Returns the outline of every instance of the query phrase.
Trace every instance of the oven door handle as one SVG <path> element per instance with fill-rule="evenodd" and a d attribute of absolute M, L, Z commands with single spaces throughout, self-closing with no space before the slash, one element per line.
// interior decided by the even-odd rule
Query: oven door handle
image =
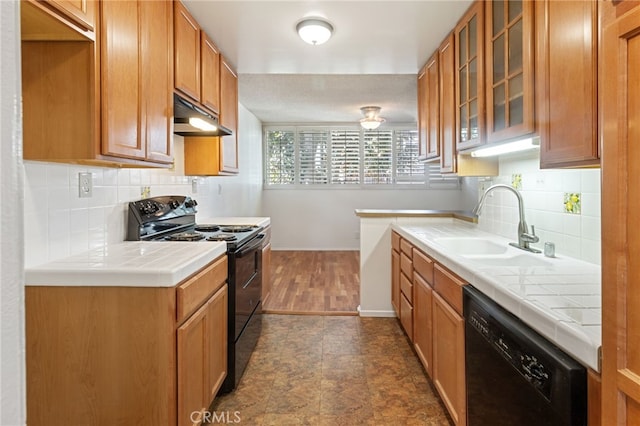
<path fill-rule="evenodd" d="M 235 257 L 240 258 L 253 251 L 263 245 L 263 239 L 265 238 L 265 234 L 260 234 L 255 238 L 256 242 L 253 243 L 246 247 L 242 247 L 239 251 L 235 253 Z"/>

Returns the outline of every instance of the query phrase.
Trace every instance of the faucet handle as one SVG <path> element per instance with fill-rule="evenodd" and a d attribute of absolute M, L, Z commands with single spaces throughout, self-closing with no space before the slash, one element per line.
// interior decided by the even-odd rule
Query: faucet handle
<path fill-rule="evenodd" d="M 531 234 L 525 232 L 522 236 L 525 241 L 529 243 L 535 243 L 539 242 L 539 238 L 535 233 L 535 227 L 533 224 L 531 227 Z"/>

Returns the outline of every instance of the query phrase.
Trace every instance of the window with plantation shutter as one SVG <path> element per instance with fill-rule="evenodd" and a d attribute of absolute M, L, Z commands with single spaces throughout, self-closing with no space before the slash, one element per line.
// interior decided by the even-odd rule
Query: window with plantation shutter
<path fill-rule="evenodd" d="M 456 175 L 441 175 L 438 163 L 424 163 L 418 160 L 418 133 L 415 127 L 402 127 L 371 130 L 364 130 L 358 127 L 340 126 L 282 126 L 275 125 L 264 127 L 264 145 L 265 188 L 298 188 L 305 187 L 384 188 L 391 185 L 400 188 L 415 188 L 460 189 L 460 181 Z"/>
<path fill-rule="evenodd" d="M 281 185 L 294 184 L 295 180 L 295 134 L 293 130 L 271 130 L 266 132 L 266 163 L 265 178 L 268 183 L 274 185 Z"/>
<path fill-rule="evenodd" d="M 360 130 L 333 130 L 331 133 L 331 184 L 360 184 Z"/>
<path fill-rule="evenodd" d="M 425 180 L 425 163 L 418 160 L 418 130 L 398 130 L 395 133 L 396 173 L 396 183 L 420 184 L 424 184 Z"/>
<path fill-rule="evenodd" d="M 328 146 L 329 132 L 320 130 L 302 130 L 298 132 L 299 154 L 299 168 L 300 178 L 299 183 L 307 185 L 312 184 L 324 184 L 328 183 Z"/>
<path fill-rule="evenodd" d="M 363 152 L 364 184 L 393 184 L 393 170 L 392 166 L 393 148 L 393 132 L 390 130 L 373 130 L 371 131 L 364 131 L 363 140 L 364 147 Z"/>

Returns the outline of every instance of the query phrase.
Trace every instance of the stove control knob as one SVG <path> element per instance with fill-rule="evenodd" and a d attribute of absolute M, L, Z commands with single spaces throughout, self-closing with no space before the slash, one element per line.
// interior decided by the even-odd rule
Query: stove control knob
<path fill-rule="evenodd" d="M 188 208 L 192 208 L 196 206 L 197 206 L 197 204 L 196 200 L 191 199 L 187 199 L 184 204 L 186 205 L 184 206 Z"/>
<path fill-rule="evenodd" d="M 171 209 L 176 209 L 178 208 L 180 204 L 175 200 L 171 200 L 173 201 L 170 201 L 169 205 Z"/>

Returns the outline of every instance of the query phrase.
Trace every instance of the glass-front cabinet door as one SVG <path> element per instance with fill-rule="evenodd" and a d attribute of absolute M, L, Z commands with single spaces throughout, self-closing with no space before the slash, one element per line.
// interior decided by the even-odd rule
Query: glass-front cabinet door
<path fill-rule="evenodd" d="M 483 41 L 484 21 L 484 2 L 478 1 L 468 10 L 455 29 L 455 79 L 457 99 L 456 104 L 456 147 L 458 151 L 472 148 L 485 143 L 484 126 L 485 108 L 484 79 L 484 45 Z"/>
<path fill-rule="evenodd" d="M 512 139 L 529 134 L 534 132 L 533 52 L 533 1 L 513 0 L 495 0 L 486 3 L 487 85 L 486 89 L 487 105 L 487 142 L 493 142 Z"/>

